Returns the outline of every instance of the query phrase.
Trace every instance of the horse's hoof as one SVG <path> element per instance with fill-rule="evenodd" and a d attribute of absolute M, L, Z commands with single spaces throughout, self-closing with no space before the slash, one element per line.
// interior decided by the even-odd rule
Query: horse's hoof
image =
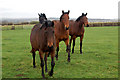
<path fill-rule="evenodd" d="M 58 55 L 55 55 L 56 59 L 57 61 L 58 59 Z"/>
<path fill-rule="evenodd" d="M 45 70 L 46 73 L 49 71 Z"/>
<path fill-rule="evenodd" d="M 36 68 L 36 66 L 33 66 L 33 68 Z"/>
<path fill-rule="evenodd" d="M 72 50 L 72 55 L 74 52 L 74 50 Z"/>
<path fill-rule="evenodd" d="M 56 62 L 58 59 L 59 58 L 56 58 Z"/>
<path fill-rule="evenodd" d="M 68 62 L 70 62 L 70 59 L 67 59 Z"/>
<path fill-rule="evenodd" d="M 79 53 L 82 54 L 82 52 Z"/>
<path fill-rule="evenodd" d="M 42 78 L 45 79 L 45 77 L 46 76 L 42 75 Z"/>
<path fill-rule="evenodd" d="M 54 74 L 50 71 L 48 72 L 49 76 L 52 76 Z"/>
<path fill-rule="evenodd" d="M 42 78 L 45 79 L 45 76 Z"/>

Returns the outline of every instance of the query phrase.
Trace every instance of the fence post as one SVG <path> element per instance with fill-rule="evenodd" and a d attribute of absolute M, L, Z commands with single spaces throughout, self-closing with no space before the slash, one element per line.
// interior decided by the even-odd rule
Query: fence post
<path fill-rule="evenodd" d="M 14 24 L 11 28 L 11 30 L 15 30 L 15 27 Z"/>

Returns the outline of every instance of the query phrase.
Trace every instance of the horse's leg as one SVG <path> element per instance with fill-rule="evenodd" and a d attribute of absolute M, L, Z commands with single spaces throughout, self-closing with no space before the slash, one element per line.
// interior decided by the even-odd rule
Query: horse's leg
<path fill-rule="evenodd" d="M 33 68 L 35 68 L 36 67 L 35 62 L 35 52 L 33 48 L 32 48 L 31 52 L 33 57 Z"/>
<path fill-rule="evenodd" d="M 71 48 L 71 43 L 73 38 L 72 37 L 71 35 L 70 44 L 69 43 L 70 46 L 70 50 Z"/>
<path fill-rule="evenodd" d="M 47 59 L 48 53 L 46 52 L 44 57 L 45 65 L 45 72 L 47 72 Z"/>
<path fill-rule="evenodd" d="M 39 53 L 41 62 L 42 74 L 43 78 L 45 78 L 44 73 L 44 64 L 43 57 L 44 59 L 43 53 L 39 48 Z"/>
<path fill-rule="evenodd" d="M 47 58 L 48 56 L 49 58 L 50 53 L 49 51 Z"/>
<path fill-rule="evenodd" d="M 83 36 L 84 35 L 80 36 L 80 54 L 82 54 L 82 44 Z"/>
<path fill-rule="evenodd" d="M 59 48 L 59 42 L 60 41 L 56 40 L 56 48 L 57 46 L 56 51 L 56 57 L 55 55 L 56 59 L 57 60 L 58 60 L 58 56 Z"/>
<path fill-rule="evenodd" d="M 49 71 L 49 76 L 52 76 L 53 75 L 53 71 L 55 64 L 54 58 L 55 54 L 54 50 L 51 54 L 51 71 Z"/>
<path fill-rule="evenodd" d="M 36 67 L 35 62 L 35 52 L 32 53 L 33 57 L 33 68 L 35 68 Z"/>
<path fill-rule="evenodd" d="M 70 61 L 70 50 L 71 52 L 69 42 L 69 37 L 66 41 L 65 39 L 65 43 L 67 47 L 66 51 L 68 52 L 68 59 L 67 59 L 69 63 Z"/>
<path fill-rule="evenodd" d="M 75 43 L 75 38 L 73 38 L 73 43 L 72 54 L 74 53 L 74 49 Z"/>

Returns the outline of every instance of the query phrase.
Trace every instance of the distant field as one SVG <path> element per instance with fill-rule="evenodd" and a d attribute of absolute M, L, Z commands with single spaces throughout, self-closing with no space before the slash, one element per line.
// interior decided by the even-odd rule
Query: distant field
<path fill-rule="evenodd" d="M 77 38 L 76 43 L 75 49 L 75 53 L 73 54 L 71 54 L 71 61 L 69 64 L 67 61 L 66 45 L 62 42 L 60 44 L 59 59 L 57 62 L 55 58 L 55 61 L 56 65 L 55 65 L 53 78 L 58 78 L 118 78 L 118 27 L 86 27 L 85 30 L 85 34 L 83 42 L 83 54 L 80 54 L 79 51 L 79 38 Z M 36 60 L 36 66 L 38 66 L 34 69 L 33 70 L 32 60 L 32 56 L 30 52 L 31 48 L 30 41 L 30 34 L 32 25 L 30 28 L 26 28 L 28 27 L 27 25 L 25 29 L 7 30 L 3 30 L 2 33 L 2 77 L 5 78 L 42 78 L 41 74 L 40 61 L 39 55 L 37 51 Z M 51 68 L 51 60 L 49 56 L 48 58 L 48 70 L 52 69 Z M 48 72 L 44 75 L 49 78 L 52 78 L 48 76 Z"/>

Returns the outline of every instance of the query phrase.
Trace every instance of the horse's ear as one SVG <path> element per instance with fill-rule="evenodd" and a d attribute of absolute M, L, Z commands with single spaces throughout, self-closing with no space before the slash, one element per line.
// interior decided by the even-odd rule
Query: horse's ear
<path fill-rule="evenodd" d="M 62 10 L 63 15 L 64 14 L 64 10 Z"/>
<path fill-rule="evenodd" d="M 68 10 L 68 15 L 70 12 L 70 10 Z"/>
<path fill-rule="evenodd" d="M 44 13 L 43 12 L 43 16 L 46 17 Z"/>
<path fill-rule="evenodd" d="M 38 15 L 40 16 L 39 12 Z"/>
<path fill-rule="evenodd" d="M 54 27 L 54 22 L 52 20 L 52 27 Z"/>
<path fill-rule="evenodd" d="M 84 16 L 84 13 L 82 13 L 82 16 Z"/>
<path fill-rule="evenodd" d="M 85 17 L 87 14 L 86 12 Z"/>

